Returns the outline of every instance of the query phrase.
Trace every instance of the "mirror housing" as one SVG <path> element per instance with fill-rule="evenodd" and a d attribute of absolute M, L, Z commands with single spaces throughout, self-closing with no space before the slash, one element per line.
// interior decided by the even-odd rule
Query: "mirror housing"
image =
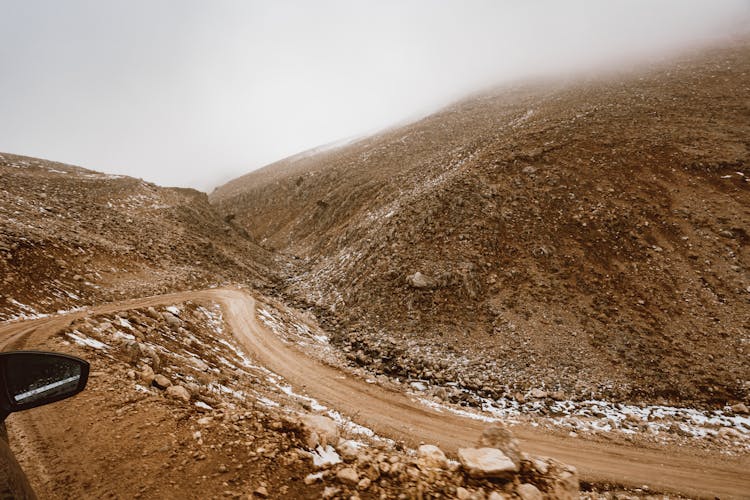
<path fill-rule="evenodd" d="M 63 354 L 39 351 L 15 351 L 0 354 L 0 418 L 4 419 L 8 414 L 52 403 L 72 396 L 82 391 L 86 386 L 90 367 L 88 362 L 79 358 Z"/>

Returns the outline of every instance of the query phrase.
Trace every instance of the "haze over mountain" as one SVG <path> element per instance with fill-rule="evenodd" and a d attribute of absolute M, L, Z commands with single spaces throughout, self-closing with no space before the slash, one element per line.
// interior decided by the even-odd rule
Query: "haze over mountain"
<path fill-rule="evenodd" d="M 416 119 L 485 86 L 534 76 L 566 73 L 664 57 L 748 29 L 750 8 L 745 0 L 613 0 L 601 2 L 591 0 L 524 2 L 486 0 L 452 1 L 347 2 L 336 0 L 301 2 L 137 0 L 128 3 L 50 0 L 30 2 L 4 0 L 0 20 L 0 116 L 0 150 L 146 179 L 161 185 L 191 187 L 207 191 L 236 176 L 298 152 L 345 138 L 363 136 L 405 120 Z"/>
<path fill-rule="evenodd" d="M 711 404 L 750 396 L 750 369 L 746 344 L 750 329 L 750 227 L 750 142 L 750 44 L 745 41 L 614 80 L 595 79 L 568 85 L 547 84 L 503 88 L 471 97 L 417 122 L 330 150 L 292 157 L 228 183 L 212 193 L 209 200 L 264 247 L 298 257 L 298 266 L 287 278 L 288 294 L 328 315 L 337 345 L 351 351 L 351 361 L 394 375 L 427 379 L 439 384 L 452 380 L 493 397 L 543 387 L 579 398 L 598 397 L 654 402 Z"/>

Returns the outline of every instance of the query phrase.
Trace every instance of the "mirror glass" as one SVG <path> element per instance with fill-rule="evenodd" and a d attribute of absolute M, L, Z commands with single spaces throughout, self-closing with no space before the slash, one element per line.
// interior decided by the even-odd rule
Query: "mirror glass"
<path fill-rule="evenodd" d="M 7 357 L 5 373 L 8 395 L 14 404 L 22 406 L 58 399 L 74 394 L 79 386 L 82 370 L 81 364 L 75 360 L 64 357 L 40 353 L 12 356 Z"/>

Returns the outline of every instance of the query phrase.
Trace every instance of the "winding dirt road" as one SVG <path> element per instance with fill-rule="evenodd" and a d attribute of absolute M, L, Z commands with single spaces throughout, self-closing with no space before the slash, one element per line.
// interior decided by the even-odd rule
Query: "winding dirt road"
<path fill-rule="evenodd" d="M 483 422 L 429 409 L 405 395 L 349 376 L 306 355 L 294 346 L 285 343 L 258 323 L 255 312 L 255 302 L 248 292 L 236 289 L 211 289 L 202 291 L 177 293 L 113 303 L 67 314 L 7 324 L 0 326 L 0 349 L 5 350 L 32 348 L 39 341 L 52 335 L 81 316 L 115 312 L 127 309 L 177 303 L 189 300 L 215 301 L 221 304 L 230 328 L 249 354 L 265 367 L 284 377 L 295 389 L 312 397 L 381 435 L 400 440 L 414 446 L 422 442 L 437 444 L 449 452 L 474 443 L 484 426 Z M 532 429 L 516 427 L 514 431 L 521 441 L 524 450 L 534 454 L 546 455 L 576 466 L 583 480 L 637 486 L 648 484 L 652 490 L 679 493 L 697 497 L 750 498 L 750 459 L 746 457 L 731 459 L 714 454 L 679 453 L 592 442 L 577 438 L 563 438 Z"/>

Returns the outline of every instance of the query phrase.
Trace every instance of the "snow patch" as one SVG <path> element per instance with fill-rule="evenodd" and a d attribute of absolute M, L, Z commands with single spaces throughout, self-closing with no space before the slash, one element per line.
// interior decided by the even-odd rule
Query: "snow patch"
<path fill-rule="evenodd" d="M 311 453 L 314 466 L 319 468 L 337 464 L 342 462 L 341 458 L 332 446 L 328 445 L 324 448 L 318 445 L 316 449 Z"/>
<path fill-rule="evenodd" d="M 87 346 L 95 349 L 106 350 L 111 347 L 99 341 L 86 336 L 82 334 L 78 331 L 74 330 L 75 331 L 65 334 L 70 338 L 76 343 L 82 346 Z"/>

